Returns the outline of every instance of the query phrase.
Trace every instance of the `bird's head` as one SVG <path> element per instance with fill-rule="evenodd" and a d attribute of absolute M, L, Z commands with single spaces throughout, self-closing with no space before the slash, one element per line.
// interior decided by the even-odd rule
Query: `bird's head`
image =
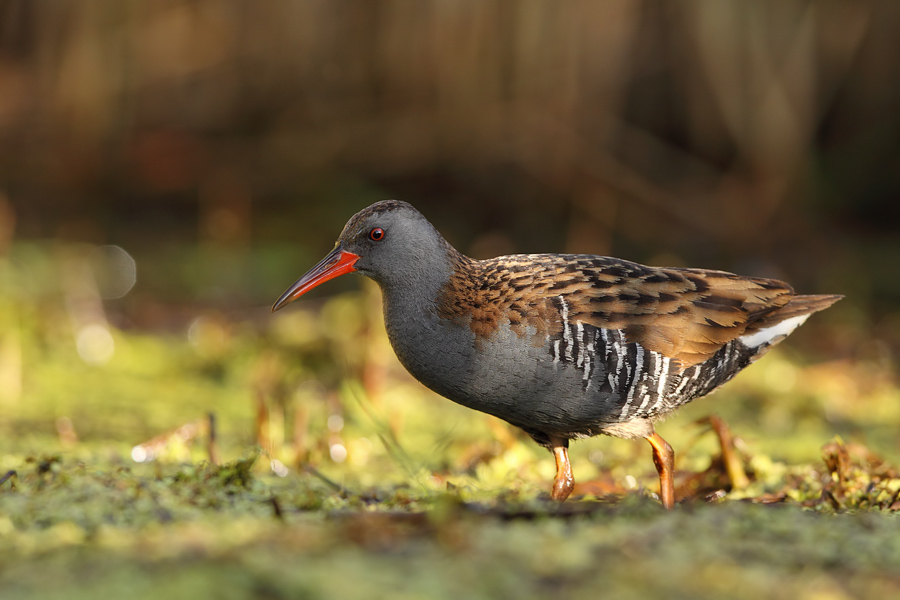
<path fill-rule="evenodd" d="M 448 255 L 455 252 L 425 218 L 409 203 L 393 200 L 377 202 L 354 215 L 345 226 L 334 248 L 329 254 L 285 291 L 272 307 L 274 312 L 320 284 L 346 273 L 357 272 L 373 279 L 383 288 L 400 285 L 417 287 L 424 292 L 430 283 L 446 280 L 449 275 Z"/>

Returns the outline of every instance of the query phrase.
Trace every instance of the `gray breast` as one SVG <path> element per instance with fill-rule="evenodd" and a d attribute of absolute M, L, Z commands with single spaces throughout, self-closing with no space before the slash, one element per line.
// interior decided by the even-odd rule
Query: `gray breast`
<path fill-rule="evenodd" d="M 547 345 L 532 345 L 533 331 L 515 331 L 505 322 L 487 338 L 477 338 L 466 324 L 439 318 L 435 314 L 421 313 L 413 317 L 408 311 L 404 318 L 387 320 L 389 338 L 400 361 L 413 376 L 432 390 L 460 404 L 501 418 L 530 432 L 565 433 L 597 429 L 597 424 L 614 422 L 617 418 L 618 395 L 602 385 L 607 379 L 607 366 L 588 350 L 587 341 L 579 355 L 573 338 L 568 347 L 558 347 L 563 354 L 556 360 L 548 353 Z M 606 349 L 601 343 L 597 348 L 601 353 Z"/>

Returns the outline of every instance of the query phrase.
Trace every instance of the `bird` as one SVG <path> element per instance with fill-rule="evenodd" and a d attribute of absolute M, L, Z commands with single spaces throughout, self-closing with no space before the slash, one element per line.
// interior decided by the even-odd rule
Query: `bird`
<path fill-rule="evenodd" d="M 499 418 L 526 432 L 535 442 L 553 452 L 557 468 L 549 497 L 562 502 L 573 492 L 575 482 L 568 454 L 569 440 L 601 435 L 648 440 L 660 483 L 659 501 L 667 510 L 674 507 L 674 450 L 655 430 L 653 424 L 689 402 L 713 392 L 801 325 L 811 314 L 833 305 L 842 295 L 797 295 L 791 286 L 779 280 L 741 276 L 718 270 L 654 267 L 616 258 L 585 254 L 521 254 L 478 260 L 459 253 L 415 207 L 400 200 L 384 200 L 370 205 L 350 218 L 330 253 L 291 286 L 273 303 L 273 313 L 327 280 L 352 272 L 372 278 L 381 289 L 386 331 L 395 354 L 409 373 L 426 387 L 458 404 Z"/>

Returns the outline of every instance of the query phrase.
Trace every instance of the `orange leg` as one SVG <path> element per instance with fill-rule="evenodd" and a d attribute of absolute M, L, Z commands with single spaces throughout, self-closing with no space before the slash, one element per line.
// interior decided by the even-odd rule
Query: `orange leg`
<path fill-rule="evenodd" d="M 651 445 L 653 450 L 653 460 L 660 477 L 660 499 L 663 505 L 666 509 L 670 509 L 674 508 L 674 452 L 671 447 L 658 433 L 655 432 L 646 438 Z"/>
<path fill-rule="evenodd" d="M 565 501 L 574 489 L 574 479 L 568 456 L 568 440 L 559 438 L 551 438 L 551 446 L 556 462 L 557 471 L 551 493 L 551 499 L 561 502 Z"/>

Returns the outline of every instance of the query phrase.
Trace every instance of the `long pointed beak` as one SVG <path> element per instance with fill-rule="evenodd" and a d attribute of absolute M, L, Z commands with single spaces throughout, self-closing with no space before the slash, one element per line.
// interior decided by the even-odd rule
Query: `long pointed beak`
<path fill-rule="evenodd" d="M 355 271 L 354 265 L 360 256 L 343 250 L 339 243 L 332 251 L 308 272 L 287 289 L 275 303 L 272 308 L 272 312 L 276 311 L 298 298 L 306 292 L 322 283 L 341 275 Z"/>

